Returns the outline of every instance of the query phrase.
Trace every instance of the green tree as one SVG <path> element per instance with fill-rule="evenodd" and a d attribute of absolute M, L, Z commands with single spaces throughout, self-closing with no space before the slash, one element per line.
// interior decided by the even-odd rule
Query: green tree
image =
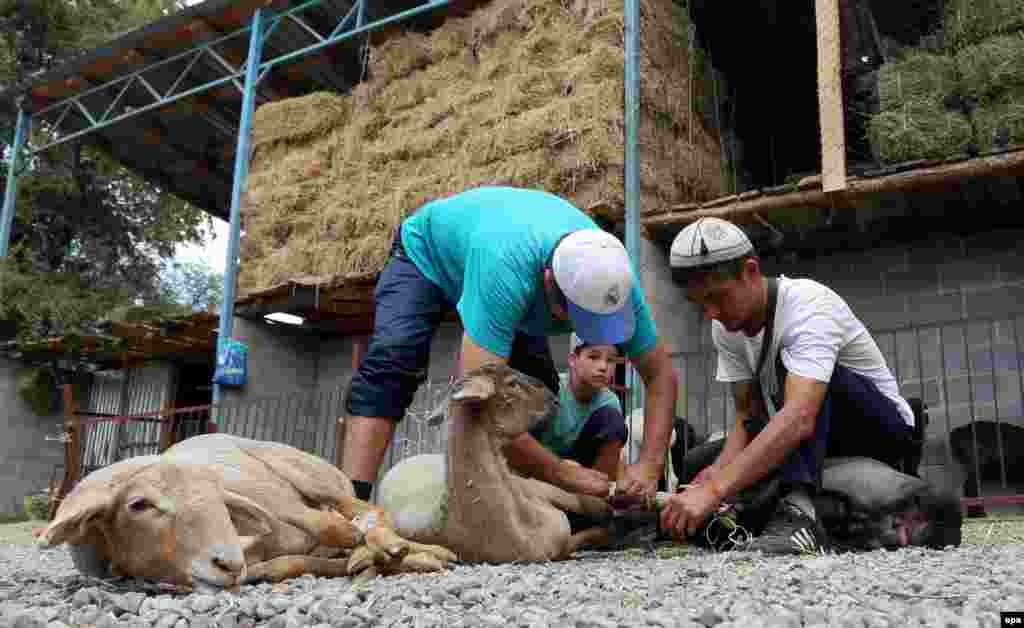
<path fill-rule="evenodd" d="M 221 304 L 224 281 L 223 274 L 212 271 L 206 261 L 167 262 L 161 275 L 161 292 L 165 301 L 183 304 L 195 311 L 202 311 L 212 308 L 219 310 Z"/>
<path fill-rule="evenodd" d="M 0 315 L 17 322 L 22 340 L 83 331 L 114 309 L 139 300 L 160 303 L 162 261 L 171 258 L 180 243 L 201 243 L 205 231 L 213 230 L 209 216 L 153 184 L 139 179 L 103 152 L 88 144 L 88 135 L 84 141 L 70 142 L 34 156 L 20 177 L 10 256 L 4 261 L 0 289 Z M 176 0 L 0 0 L 0 91 L 20 85 L 87 50 L 181 7 Z M 0 148 L 10 145 L 14 120 L 0 118 Z M 0 161 L 0 186 L 4 186 L 9 161 Z"/>

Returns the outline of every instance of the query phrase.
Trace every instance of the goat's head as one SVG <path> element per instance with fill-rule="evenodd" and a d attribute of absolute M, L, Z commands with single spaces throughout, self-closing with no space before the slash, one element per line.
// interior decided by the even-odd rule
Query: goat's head
<path fill-rule="evenodd" d="M 231 587 L 240 583 L 246 573 L 242 537 L 258 537 L 271 531 L 269 513 L 243 496 L 224 490 L 218 473 L 209 466 L 158 461 L 144 465 L 137 465 L 127 473 L 106 473 L 96 478 L 88 477 L 68 496 L 38 541 L 44 546 L 65 543 L 102 545 L 101 554 L 109 558 L 112 574 L 156 579 L 177 585 Z M 129 459 L 113 467 L 133 462 Z"/>
<path fill-rule="evenodd" d="M 536 428 L 553 417 L 558 412 L 558 399 L 541 381 L 502 364 L 486 364 L 468 373 L 456 386 L 450 400 L 454 410 L 458 406 L 484 410 L 480 414 L 490 421 L 490 428 L 501 437 L 512 438 Z"/>

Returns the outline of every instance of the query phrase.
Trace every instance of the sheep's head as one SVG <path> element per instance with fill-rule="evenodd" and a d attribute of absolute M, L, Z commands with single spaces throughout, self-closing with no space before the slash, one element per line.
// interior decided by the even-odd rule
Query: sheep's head
<path fill-rule="evenodd" d="M 454 410 L 458 407 L 471 407 L 481 411 L 479 415 L 490 421 L 491 430 L 502 437 L 511 438 L 536 428 L 553 417 L 558 411 L 558 399 L 540 380 L 524 374 L 506 365 L 494 363 L 485 365 L 469 372 L 456 386 L 450 400 Z"/>
<path fill-rule="evenodd" d="M 229 587 L 239 584 L 246 572 L 242 536 L 257 537 L 270 532 L 270 515 L 250 500 L 223 489 L 219 474 L 212 467 L 162 461 L 136 468 L 132 473 L 90 481 L 87 477 L 64 501 L 53 520 L 40 537 L 40 545 L 54 545 L 62 543 L 103 545 L 100 554 L 110 559 L 110 569 L 114 574 L 150 578 L 179 585 Z"/>

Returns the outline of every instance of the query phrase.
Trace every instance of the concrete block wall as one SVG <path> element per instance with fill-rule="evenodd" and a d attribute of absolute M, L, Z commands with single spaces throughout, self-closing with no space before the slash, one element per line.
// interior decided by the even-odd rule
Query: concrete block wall
<path fill-rule="evenodd" d="M 47 416 L 38 416 L 16 393 L 15 372 L 22 364 L 0 357 L 0 406 L 3 410 L 3 421 L 0 425 L 4 437 L 0 440 L 0 513 L 23 512 L 23 496 L 46 489 L 57 465 L 63 463 L 63 445 L 54 440 L 46 440 L 46 436 L 58 436 L 62 431 L 63 413 L 59 411 Z"/>

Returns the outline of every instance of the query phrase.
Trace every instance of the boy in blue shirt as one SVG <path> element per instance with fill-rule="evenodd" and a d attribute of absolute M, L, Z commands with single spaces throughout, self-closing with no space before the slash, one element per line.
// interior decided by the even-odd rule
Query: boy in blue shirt
<path fill-rule="evenodd" d="M 584 467 L 596 469 L 611 478 L 616 478 L 621 452 L 628 434 L 619 398 L 608 388 L 615 370 L 614 360 L 619 353 L 615 345 L 595 345 L 585 343 L 574 333 L 570 340 L 569 370 L 560 376 L 559 411 L 556 417 L 546 425 L 532 433 L 539 443 L 561 458 L 574 461 Z"/>
<path fill-rule="evenodd" d="M 643 379 L 647 395 L 644 442 L 639 463 L 627 466 L 618 484 L 626 494 L 652 495 L 661 474 L 670 437 L 677 378 L 666 348 L 658 342 L 654 323 L 626 251 L 615 237 L 599 229 L 592 219 L 567 201 L 546 192 L 507 187 L 480 187 L 427 203 L 402 223 L 375 292 L 376 306 L 375 326 L 366 355 L 352 379 L 347 401 L 346 437 L 343 452 L 344 472 L 352 479 L 358 497 L 368 499 L 386 450 L 419 385 L 426 379 L 431 340 L 445 313 L 456 308 L 464 328 L 460 354 L 460 374 L 497 361 L 539 379 L 557 393 L 558 379 L 546 337 L 575 331 L 588 344 L 620 345 Z M 505 453 L 516 470 L 571 491 L 603 497 L 608 495 L 608 475 L 595 470 L 565 463 L 526 433 L 511 442 Z"/>

